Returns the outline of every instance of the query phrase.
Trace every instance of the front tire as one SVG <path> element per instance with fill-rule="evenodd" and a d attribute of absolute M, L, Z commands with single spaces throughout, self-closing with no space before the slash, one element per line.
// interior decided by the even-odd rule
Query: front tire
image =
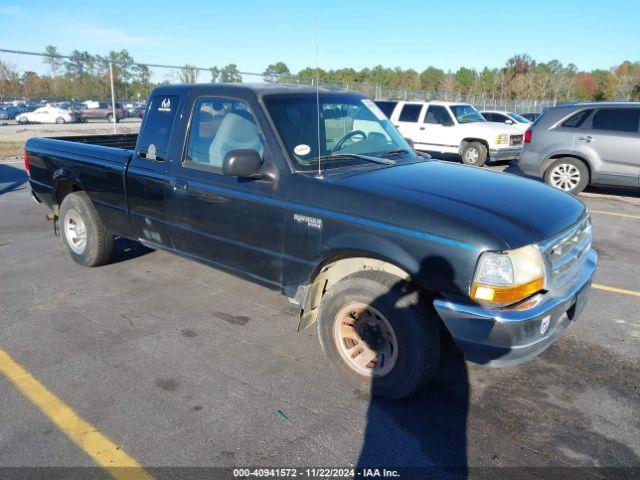
<path fill-rule="evenodd" d="M 480 167 L 484 165 L 486 161 L 488 152 L 486 146 L 479 142 L 469 142 L 463 146 L 461 150 L 461 154 L 462 162 L 467 165 Z"/>
<path fill-rule="evenodd" d="M 17 123 L 22 124 L 26 124 L 28 123 L 28 119 L 26 117 L 22 116 L 21 116 L 17 118 Z"/>
<path fill-rule="evenodd" d="M 60 225 L 63 242 L 74 261 L 82 265 L 90 267 L 98 266 L 107 263 L 113 251 L 114 243 L 113 235 L 108 232 L 88 196 L 85 192 L 73 192 L 64 197 L 60 209 Z"/>
<path fill-rule="evenodd" d="M 434 374 L 438 364 L 440 353 L 440 340 L 436 314 L 422 302 L 418 293 L 404 280 L 383 272 L 364 271 L 346 277 L 331 287 L 322 299 L 318 316 L 318 329 L 320 342 L 326 357 L 346 380 L 358 390 L 369 391 L 372 395 L 392 399 L 403 398 L 422 388 Z"/>
<path fill-rule="evenodd" d="M 57 117 L 55 121 L 56 124 L 64 124 L 66 123 L 65 119 L 61 117 Z"/>
<path fill-rule="evenodd" d="M 581 161 L 575 158 L 569 157 L 557 159 L 550 164 L 545 173 L 544 179 L 546 184 L 572 194 L 576 195 L 582 191 L 588 186 L 590 179 L 589 171 L 586 165 Z"/>

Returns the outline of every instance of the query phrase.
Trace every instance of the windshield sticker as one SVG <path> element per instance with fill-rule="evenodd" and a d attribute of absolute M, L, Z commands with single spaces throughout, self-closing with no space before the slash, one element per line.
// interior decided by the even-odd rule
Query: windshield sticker
<path fill-rule="evenodd" d="M 367 98 L 363 99 L 362 98 L 362 103 L 375 115 L 378 120 L 384 120 L 388 118 L 385 115 L 373 101 Z"/>
<path fill-rule="evenodd" d="M 310 146 L 305 144 L 298 144 L 294 149 L 294 153 L 297 155 L 301 156 L 305 156 L 309 154 L 311 150 Z"/>
<path fill-rule="evenodd" d="M 150 160 L 156 160 L 156 148 L 154 144 L 150 144 L 148 147 L 146 155 L 146 158 Z"/>
<path fill-rule="evenodd" d="M 171 110 L 171 102 L 169 98 L 164 98 L 161 103 L 160 108 L 159 106 L 158 111 L 163 112 L 170 112 Z"/>

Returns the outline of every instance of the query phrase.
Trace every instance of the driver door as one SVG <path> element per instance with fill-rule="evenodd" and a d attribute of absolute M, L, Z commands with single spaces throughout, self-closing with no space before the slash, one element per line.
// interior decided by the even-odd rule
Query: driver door
<path fill-rule="evenodd" d="M 253 278 L 276 287 L 281 286 L 285 199 L 277 184 L 271 181 L 245 179 L 223 175 L 223 159 L 228 152 L 238 149 L 252 149 L 258 151 L 264 161 L 269 161 L 270 154 L 263 140 L 262 131 L 247 102 L 241 99 L 214 97 L 202 97 L 195 102 L 192 112 L 186 147 L 182 158 L 173 162 L 168 173 L 169 180 L 166 193 L 168 218 L 171 238 L 175 249 L 187 255 Z"/>

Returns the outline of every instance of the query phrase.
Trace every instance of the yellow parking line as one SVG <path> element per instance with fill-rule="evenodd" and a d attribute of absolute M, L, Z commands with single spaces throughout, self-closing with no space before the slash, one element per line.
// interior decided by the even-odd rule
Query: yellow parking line
<path fill-rule="evenodd" d="M 640 297 L 640 291 L 629 290 L 625 289 L 598 284 L 592 284 L 592 288 L 611 292 L 617 293 Z"/>
<path fill-rule="evenodd" d="M 40 383 L 27 371 L 10 357 L 7 353 L 0 349 L 0 373 L 13 383 L 18 390 L 45 414 L 63 433 L 85 452 L 101 467 L 108 471 L 111 476 L 118 480 L 153 480 L 153 477 L 119 447 L 76 413 L 72 409 Z"/>
<path fill-rule="evenodd" d="M 596 210 L 589 210 L 590 213 L 600 214 L 607 215 L 623 217 L 628 218 L 640 219 L 640 215 L 625 214 L 621 213 L 612 212 Z"/>

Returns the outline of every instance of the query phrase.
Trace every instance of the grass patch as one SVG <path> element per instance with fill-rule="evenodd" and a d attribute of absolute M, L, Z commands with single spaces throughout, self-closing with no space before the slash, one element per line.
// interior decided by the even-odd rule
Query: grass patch
<path fill-rule="evenodd" d="M 12 141 L 2 141 L 0 144 L 0 158 L 9 157 L 18 157 L 23 154 L 24 148 L 24 142 Z"/>

